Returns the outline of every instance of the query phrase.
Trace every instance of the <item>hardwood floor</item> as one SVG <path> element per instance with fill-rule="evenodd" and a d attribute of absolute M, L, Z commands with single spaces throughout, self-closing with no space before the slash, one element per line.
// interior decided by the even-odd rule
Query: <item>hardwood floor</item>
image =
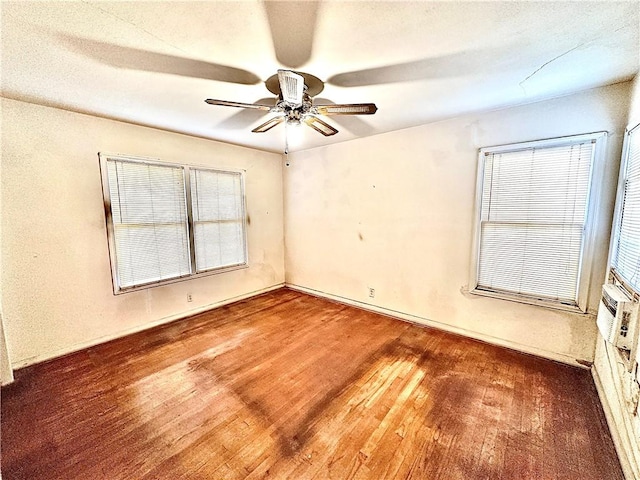
<path fill-rule="evenodd" d="M 6 479 L 262 479 L 565 479 L 624 479 L 589 372 L 284 289 L 15 372 L 16 383 L 2 389 L 2 476 Z"/>

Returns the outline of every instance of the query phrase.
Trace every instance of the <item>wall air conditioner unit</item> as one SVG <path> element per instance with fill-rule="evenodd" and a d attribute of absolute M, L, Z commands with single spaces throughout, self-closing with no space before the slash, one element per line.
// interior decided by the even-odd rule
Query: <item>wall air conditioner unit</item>
<path fill-rule="evenodd" d="M 638 312 L 638 303 L 633 301 L 626 293 L 622 287 L 612 284 L 604 284 L 602 290 L 602 294 L 597 317 L 597 325 L 604 339 L 618 348 L 622 350 L 627 350 L 635 354 L 635 331 L 637 326 Z"/>

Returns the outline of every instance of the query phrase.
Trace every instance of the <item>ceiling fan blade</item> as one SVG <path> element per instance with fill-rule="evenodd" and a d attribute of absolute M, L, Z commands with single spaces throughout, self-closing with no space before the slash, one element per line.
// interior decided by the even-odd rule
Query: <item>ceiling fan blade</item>
<path fill-rule="evenodd" d="M 270 119 L 252 130 L 252 132 L 257 133 L 263 133 L 269 130 L 279 124 L 283 122 L 284 122 L 284 117 L 280 116 L 278 116 Z"/>
<path fill-rule="evenodd" d="M 340 115 L 332 117 L 332 122 L 336 123 L 340 126 L 345 128 L 352 133 L 359 136 L 368 136 L 374 133 L 374 127 L 356 115 Z M 313 100 L 321 104 L 321 106 L 336 105 L 330 99 L 317 97 Z"/>
<path fill-rule="evenodd" d="M 296 107 L 302 105 L 304 90 L 304 77 L 294 72 L 287 70 L 278 70 L 278 76 L 282 98 L 287 103 L 293 107 Z"/>
<path fill-rule="evenodd" d="M 317 131 L 325 136 L 330 136 L 338 133 L 338 130 L 316 117 L 312 116 L 308 116 L 305 120 L 305 123 Z"/>
<path fill-rule="evenodd" d="M 319 115 L 358 115 L 375 114 L 377 110 L 377 106 L 372 103 L 367 103 L 363 104 L 344 104 L 322 105 L 316 106 L 315 108 Z"/>
<path fill-rule="evenodd" d="M 68 35 L 59 34 L 55 37 L 70 50 L 110 66 L 121 68 L 171 74 L 195 78 L 248 85 L 258 84 L 261 80 L 258 76 L 246 70 L 219 64 L 122 46 Z"/>
<path fill-rule="evenodd" d="M 315 1 L 302 1 L 298 2 L 288 1 L 264 1 L 263 3 L 270 29 L 276 57 L 281 64 L 290 68 L 297 68 L 308 62 L 311 58 L 318 10 L 321 2 Z"/>
<path fill-rule="evenodd" d="M 237 107 L 241 108 L 262 110 L 267 111 L 271 111 L 273 107 L 268 105 L 258 104 L 253 104 L 238 102 L 222 100 L 212 99 L 206 99 L 205 102 L 211 105 L 228 106 L 233 107 Z"/>
<path fill-rule="evenodd" d="M 233 130 L 236 129 L 244 129 L 253 123 L 266 113 L 262 111 L 254 109 L 243 109 L 238 110 L 227 118 L 218 123 L 216 127 Z M 260 104 L 265 105 L 270 104 L 275 107 L 275 98 L 272 97 L 258 99 L 254 104 Z"/>

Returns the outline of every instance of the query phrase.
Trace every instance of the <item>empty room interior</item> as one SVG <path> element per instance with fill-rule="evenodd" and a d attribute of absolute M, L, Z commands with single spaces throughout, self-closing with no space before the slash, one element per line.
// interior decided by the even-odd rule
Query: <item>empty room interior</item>
<path fill-rule="evenodd" d="M 1 1 L 1 84 L 0 243 L 1 477 L 7 480 L 296 479 L 549 479 L 640 480 L 640 4 L 636 1 L 527 2 L 337 1 Z"/>

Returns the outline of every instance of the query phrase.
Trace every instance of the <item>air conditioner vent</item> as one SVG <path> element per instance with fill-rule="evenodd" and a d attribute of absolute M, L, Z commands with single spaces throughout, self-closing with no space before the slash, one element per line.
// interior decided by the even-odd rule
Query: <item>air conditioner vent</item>
<path fill-rule="evenodd" d="M 615 316 L 617 310 L 618 302 L 614 299 L 612 297 L 606 289 L 603 289 L 602 294 L 602 302 L 607 309 L 611 314 Z"/>

